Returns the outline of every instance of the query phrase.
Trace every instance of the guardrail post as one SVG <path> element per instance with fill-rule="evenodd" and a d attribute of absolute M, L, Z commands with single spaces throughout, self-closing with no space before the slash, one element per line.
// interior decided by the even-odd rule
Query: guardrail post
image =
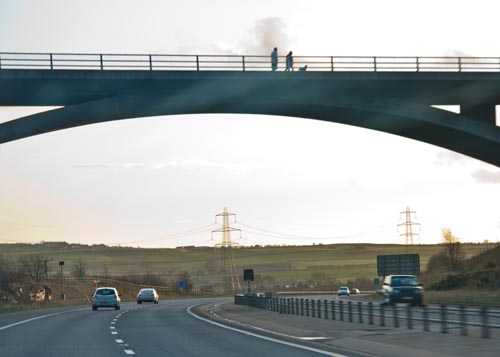
<path fill-rule="evenodd" d="M 327 319 L 328 319 L 328 303 L 326 299 L 324 301 L 324 318 Z"/>
<path fill-rule="evenodd" d="M 306 306 L 306 316 L 309 317 L 309 299 L 307 299 L 305 300 Z"/>
<path fill-rule="evenodd" d="M 152 59 L 152 55 L 149 55 L 149 68 L 151 72 L 153 69 Z"/>
<path fill-rule="evenodd" d="M 349 322 L 353 322 L 352 306 L 352 302 L 350 301 L 348 301 L 348 316 Z"/>
<path fill-rule="evenodd" d="M 304 300 L 302 297 L 300 300 L 301 314 L 302 317 L 304 314 Z"/>
<path fill-rule="evenodd" d="M 103 56 L 102 54 L 98 55 L 100 56 L 100 70 L 101 70 L 105 69 L 103 67 Z"/>
<path fill-rule="evenodd" d="M 334 65 L 333 56 L 331 56 L 330 58 L 331 68 L 332 73 L 334 70 Z"/>
<path fill-rule="evenodd" d="M 423 308 L 422 313 L 423 311 L 423 327 L 424 331 L 428 332 L 429 330 L 429 318 L 427 306 L 424 305 Z"/>
<path fill-rule="evenodd" d="M 399 319 L 397 306 L 395 303 L 393 306 L 393 319 L 394 327 L 399 327 Z"/>
<path fill-rule="evenodd" d="M 321 318 L 321 301 L 319 300 L 317 300 L 317 317 L 320 318 Z"/>
<path fill-rule="evenodd" d="M 335 320 L 336 319 L 335 308 L 335 301 L 332 300 L 331 303 L 332 316 L 332 320 Z"/>
<path fill-rule="evenodd" d="M 373 319 L 373 304 L 370 300 L 370 302 L 368 302 L 368 312 L 369 324 L 372 325 L 374 324 Z"/>
<path fill-rule="evenodd" d="M 375 72 L 377 72 L 377 57 L 373 57 L 374 71 Z"/>
<path fill-rule="evenodd" d="M 315 317 L 316 313 L 315 312 L 315 300 L 313 299 L 311 299 L 311 306 L 312 312 L 311 316 L 314 317 Z"/>
<path fill-rule="evenodd" d="M 491 337 L 490 334 L 488 317 L 487 308 L 488 307 L 485 306 L 481 307 L 481 312 L 482 332 L 482 337 L 485 338 L 489 338 Z"/>
<path fill-rule="evenodd" d="M 461 57 L 458 57 L 458 71 L 461 72 L 462 70 L 462 64 Z"/>
<path fill-rule="evenodd" d="M 467 336 L 466 314 L 466 310 L 465 306 L 461 305 L 459 307 L 460 315 L 461 336 Z"/>
<path fill-rule="evenodd" d="M 292 306 L 292 300 L 293 299 L 289 298 L 287 300 L 287 314 L 291 314 Z"/>
<path fill-rule="evenodd" d="M 196 70 L 199 71 L 200 71 L 199 60 L 199 55 L 196 55 Z"/>
<path fill-rule="evenodd" d="M 412 309 L 409 303 L 407 306 L 407 328 L 409 329 L 413 329 L 412 318 Z"/>
<path fill-rule="evenodd" d="M 362 306 L 362 302 L 358 302 L 358 321 L 359 323 L 363 323 L 363 315 Z"/>
<path fill-rule="evenodd" d="M 385 305 L 381 304 L 380 305 L 380 326 L 385 326 Z"/>
<path fill-rule="evenodd" d="M 245 71 L 246 69 L 245 56 L 242 56 L 242 70 Z"/>
<path fill-rule="evenodd" d="M 419 57 L 416 57 L 416 71 L 419 72 L 420 70 L 420 68 Z"/>
<path fill-rule="evenodd" d="M 339 309 L 340 321 L 344 321 L 344 316 L 343 305 L 343 301 L 339 301 Z"/>
<path fill-rule="evenodd" d="M 446 334 L 448 333 L 447 328 L 447 314 L 446 305 L 442 304 L 441 306 L 440 304 L 440 309 L 441 327 L 441 333 Z"/>
<path fill-rule="evenodd" d="M 53 55 L 51 52 L 50 57 L 50 69 L 53 70 Z"/>

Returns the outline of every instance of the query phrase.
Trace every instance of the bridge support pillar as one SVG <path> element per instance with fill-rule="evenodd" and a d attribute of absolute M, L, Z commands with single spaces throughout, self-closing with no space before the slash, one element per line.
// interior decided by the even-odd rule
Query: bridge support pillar
<path fill-rule="evenodd" d="M 471 104 L 461 104 L 460 114 L 481 122 L 486 123 L 491 123 L 494 127 L 496 124 L 496 118 L 495 103 L 483 103 L 479 105 Z"/>

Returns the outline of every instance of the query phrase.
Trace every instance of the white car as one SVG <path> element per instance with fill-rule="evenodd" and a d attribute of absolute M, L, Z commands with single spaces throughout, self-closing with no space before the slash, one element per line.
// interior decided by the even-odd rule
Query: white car
<path fill-rule="evenodd" d="M 142 304 L 142 302 L 153 302 L 154 304 L 158 304 L 159 300 L 159 295 L 154 288 L 142 288 L 137 295 L 137 302 L 138 304 Z"/>
<path fill-rule="evenodd" d="M 354 294 L 360 294 L 360 290 L 357 288 L 353 288 L 352 290 L 351 288 L 351 293 Z"/>
<path fill-rule="evenodd" d="M 94 293 L 92 297 L 92 310 L 96 310 L 100 307 L 114 307 L 116 311 L 120 309 L 121 298 L 116 288 L 112 287 L 101 287 L 96 289 L 95 289 Z"/>
<path fill-rule="evenodd" d="M 338 296 L 347 295 L 345 296 L 350 296 L 350 292 L 349 288 L 344 286 L 345 287 L 339 287 L 338 292 Z"/>

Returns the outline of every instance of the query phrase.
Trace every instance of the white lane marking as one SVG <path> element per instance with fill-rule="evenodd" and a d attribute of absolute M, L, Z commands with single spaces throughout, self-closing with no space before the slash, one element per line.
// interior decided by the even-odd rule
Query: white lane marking
<path fill-rule="evenodd" d="M 258 338 L 277 343 L 309 351 L 314 352 L 325 355 L 336 357 L 349 357 L 344 355 L 314 348 L 301 345 L 261 335 L 247 331 L 232 327 L 219 323 L 206 319 L 197 315 L 192 312 L 192 308 L 197 305 L 192 305 L 185 310 L 192 316 L 198 319 L 206 322 L 229 330 L 247 335 Z M 290 336 L 283 334 L 278 334 L 283 336 L 287 336 L 294 339 L 294 336 Z M 268 331 L 272 333 L 272 331 Z"/>
<path fill-rule="evenodd" d="M 112 326 L 110 326 L 111 331 L 112 330 L 116 329 L 116 327 Z"/>
<path fill-rule="evenodd" d="M 123 344 L 124 341 L 121 339 L 115 339 L 116 343 L 121 344 Z"/>
<path fill-rule="evenodd" d="M 115 325 L 116 323 L 116 321 L 112 321 L 111 324 L 111 325 Z"/>
<path fill-rule="evenodd" d="M 128 355 L 135 355 L 135 352 L 132 350 L 127 349 L 123 351 Z"/>
<path fill-rule="evenodd" d="M 297 337 L 297 338 L 305 340 L 313 341 L 322 340 L 328 340 L 331 338 L 325 337 Z"/>
<path fill-rule="evenodd" d="M 119 333 L 115 331 L 112 331 L 111 334 L 116 335 Z"/>
<path fill-rule="evenodd" d="M 77 309 L 66 311 L 54 313 L 40 316 L 24 320 L 14 323 L 0 327 L 0 331 L 2 331 L 12 327 L 31 322 L 37 320 L 49 317 L 55 316 L 72 312 L 87 310 L 89 309 L 87 308 L 79 308 L 81 309 Z"/>

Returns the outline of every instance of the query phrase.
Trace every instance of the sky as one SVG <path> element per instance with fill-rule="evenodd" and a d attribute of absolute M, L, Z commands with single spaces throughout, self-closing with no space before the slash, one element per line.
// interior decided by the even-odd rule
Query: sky
<path fill-rule="evenodd" d="M 376 131 L 309 119 L 247 115 L 210 115 L 139 118 L 84 126 L 36 136 L 0 145 L 0 243 L 55 241 L 149 247 L 172 247 L 188 245 L 213 245 L 221 241 L 221 236 L 210 231 L 218 228 L 214 217 L 226 207 L 237 216 L 233 227 L 242 229 L 242 234 L 233 234 L 233 241 L 241 245 L 269 244 L 404 243 L 403 230 L 398 230 L 407 207 L 416 212 L 411 218 L 420 224 L 420 235 L 414 237 L 415 243 L 439 243 L 442 228 L 447 227 L 463 242 L 500 241 L 500 170 L 492 165 L 431 145 Z M 268 55 L 275 46 L 283 56 L 291 49 L 295 55 L 380 56 L 500 56 L 497 1 L 282 1 L 194 1 L 0 0 L 0 52 L 32 52 Z M 0 108 L 1 122 L 45 108 Z"/>

